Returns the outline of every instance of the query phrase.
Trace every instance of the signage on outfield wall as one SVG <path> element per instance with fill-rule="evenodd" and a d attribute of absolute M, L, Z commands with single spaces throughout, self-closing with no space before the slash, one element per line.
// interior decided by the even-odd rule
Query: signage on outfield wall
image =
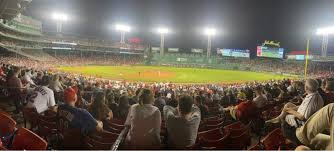
<path fill-rule="evenodd" d="M 160 51 L 160 47 L 152 47 L 151 49 L 153 54 L 154 53 L 155 53 Z"/>
<path fill-rule="evenodd" d="M 186 62 L 187 60 L 187 58 L 177 58 L 177 61 L 180 62 Z"/>
<path fill-rule="evenodd" d="M 168 48 L 168 52 L 179 52 L 179 48 Z"/>
<path fill-rule="evenodd" d="M 203 53 L 203 49 L 192 48 L 191 51 L 193 53 Z"/>

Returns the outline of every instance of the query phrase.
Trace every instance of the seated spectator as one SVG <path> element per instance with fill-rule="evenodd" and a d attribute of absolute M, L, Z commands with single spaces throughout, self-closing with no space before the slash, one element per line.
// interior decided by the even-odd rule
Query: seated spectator
<path fill-rule="evenodd" d="M 26 70 L 26 72 L 25 72 L 23 77 L 23 81 L 27 82 L 28 86 L 36 86 L 36 85 L 32 79 L 33 75 L 31 74 L 31 70 Z"/>
<path fill-rule="evenodd" d="M 13 67 L 13 69 L 9 75 L 7 80 L 7 84 L 9 88 L 9 97 L 13 99 L 12 100 L 14 103 L 16 110 L 13 112 L 18 113 L 19 113 L 21 109 L 22 104 L 21 100 L 23 100 L 24 96 L 24 90 L 26 89 L 23 85 L 21 81 L 18 77 L 21 71 L 21 69 L 17 67 Z"/>
<path fill-rule="evenodd" d="M 56 105 L 53 91 L 52 90 L 48 88 L 48 85 L 50 80 L 48 76 L 44 76 L 41 83 L 41 86 L 35 88 L 32 94 L 29 99 L 27 106 L 27 107 L 36 109 L 37 113 L 41 113 L 49 109 L 55 110 L 55 105 Z"/>
<path fill-rule="evenodd" d="M 64 87 L 63 89 L 61 82 L 60 84 L 59 77 L 60 79 L 59 75 L 55 74 L 57 75 L 54 75 L 52 80 L 50 81 L 49 86 L 54 92 L 59 92 L 64 90 Z"/>
<path fill-rule="evenodd" d="M 98 92 L 95 97 L 93 102 L 92 103 L 88 108 L 88 110 L 94 118 L 100 121 L 108 120 L 112 120 L 113 116 L 113 113 L 105 103 L 105 96 L 103 92 Z"/>
<path fill-rule="evenodd" d="M 122 95 L 119 100 L 119 103 L 117 111 L 116 109 L 117 113 L 117 117 L 121 119 L 125 119 L 124 120 L 127 118 L 130 106 L 129 103 L 129 99 L 126 95 Z"/>
<path fill-rule="evenodd" d="M 76 107 L 80 108 L 87 109 L 87 107 L 92 103 L 90 103 L 87 101 L 86 100 L 84 97 L 84 89 L 83 87 L 79 85 L 77 88 L 76 86 L 77 90 L 77 101 L 75 105 Z"/>
<path fill-rule="evenodd" d="M 209 109 L 207 105 L 205 105 L 203 99 L 202 101 L 202 97 L 198 96 L 196 96 L 195 99 L 195 106 L 196 104 L 198 108 L 199 107 L 201 114 L 201 119 L 202 119 L 209 116 Z"/>
<path fill-rule="evenodd" d="M 266 97 L 263 93 L 262 87 L 261 86 L 257 86 L 255 89 L 255 92 L 256 96 L 253 100 L 254 103 L 257 108 L 261 108 L 265 106 L 268 102 L 267 98 Z"/>
<path fill-rule="evenodd" d="M 160 92 L 157 93 L 157 98 L 155 100 L 154 105 L 159 108 L 159 109 L 162 113 L 163 110 L 163 108 L 166 104 L 166 103 Z"/>
<path fill-rule="evenodd" d="M 305 90 L 307 94 L 302 103 L 299 107 L 291 103 L 287 103 L 284 107 L 280 115 L 277 117 L 273 119 L 266 121 L 266 123 L 277 123 L 281 122 L 282 124 L 282 129 L 285 136 L 291 140 L 297 143 L 298 143 L 298 141 L 295 136 L 295 131 L 297 127 L 299 127 L 304 124 L 305 121 L 316 112 L 323 107 L 324 103 L 323 100 L 317 91 L 318 87 L 318 83 L 316 80 L 312 79 L 307 79 L 305 85 Z"/>
<path fill-rule="evenodd" d="M 301 143 L 313 149 L 322 150 L 333 150 L 334 148 L 334 118 L 333 120 L 334 114 L 334 103 L 331 103 L 321 109 L 313 115 L 306 121 L 304 125 L 296 130 L 296 136 Z M 321 134 L 326 130 L 330 129 L 330 136 L 325 134 Z"/>
<path fill-rule="evenodd" d="M 88 134 L 93 131 L 101 131 L 103 127 L 102 121 L 98 121 L 94 119 L 94 118 L 87 110 L 75 107 L 75 104 L 77 100 L 77 96 L 75 90 L 72 88 L 67 88 L 64 92 L 65 105 L 59 105 L 57 115 L 58 118 L 61 118 L 65 119 L 70 123 L 66 123 L 68 124 L 68 128 L 73 128 L 80 129 L 82 134 Z"/>
<path fill-rule="evenodd" d="M 327 80 L 325 84 L 324 89 L 323 98 L 325 105 L 332 103 L 334 103 L 334 80 Z"/>
<path fill-rule="evenodd" d="M 168 145 L 170 148 L 177 149 L 184 149 L 187 147 L 194 145 L 196 140 L 201 117 L 200 110 L 197 106 L 193 104 L 193 100 L 192 97 L 188 96 L 182 96 L 179 100 L 177 108 L 167 105 L 164 108 L 164 116 L 168 133 Z"/>
<path fill-rule="evenodd" d="M 153 106 L 154 100 L 154 96 L 151 90 L 147 89 L 142 89 L 138 96 L 140 102 L 131 106 L 129 113 L 126 120 L 125 125 L 130 126 L 130 129 L 127 135 L 126 140 L 126 144 L 132 149 L 160 149 L 160 135 L 161 117 L 161 113 L 157 107 Z"/>

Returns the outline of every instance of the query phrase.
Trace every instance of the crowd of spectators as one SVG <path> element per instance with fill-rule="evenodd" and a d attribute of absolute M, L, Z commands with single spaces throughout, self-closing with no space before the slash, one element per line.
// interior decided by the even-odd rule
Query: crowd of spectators
<path fill-rule="evenodd" d="M 219 107 L 219 112 L 228 113 L 236 120 L 246 123 L 260 117 L 258 112 L 267 105 L 279 102 L 285 104 L 279 116 L 265 122 L 266 124 L 277 123 L 282 123 L 282 129 L 285 136 L 297 145 L 305 145 L 313 149 L 332 149 L 333 141 L 329 140 L 333 138 L 333 129 L 328 129 L 333 123 L 334 81 L 331 77 L 332 73 L 326 74 L 317 79 L 299 80 L 277 80 L 220 85 L 207 84 L 195 85 L 180 85 L 169 83 L 156 83 L 150 84 L 138 82 L 121 82 L 69 74 L 49 71 L 46 65 L 23 58 L 7 57 L 1 59 L 2 64 L 0 69 L 1 87 L 8 88 L 10 101 L 14 104 L 16 109 L 15 113 L 21 112 L 23 107 L 28 107 L 36 109 L 37 113 L 43 114 L 46 110 L 53 110 L 60 118 L 64 118 L 68 121 L 71 128 L 78 128 L 84 134 L 103 130 L 105 120 L 120 119 L 125 121 L 125 125 L 130 128 L 124 143 L 127 149 L 159 149 L 163 145 L 173 149 L 184 149 L 195 144 L 199 127 L 202 119 L 209 117 L 212 113 L 208 105 L 214 103 Z M 161 141 L 160 134 L 162 123 L 168 129 L 167 141 Z M 312 138 L 319 133 L 323 133 L 320 137 Z"/>

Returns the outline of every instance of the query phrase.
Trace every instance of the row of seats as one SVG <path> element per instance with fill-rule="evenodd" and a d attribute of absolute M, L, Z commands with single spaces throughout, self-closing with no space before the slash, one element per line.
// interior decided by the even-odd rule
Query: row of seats
<path fill-rule="evenodd" d="M 0 113 L 0 129 L 1 135 L 0 133 L 1 138 L 5 138 L 0 140 L 0 149 L 3 150 L 8 150 L 6 149 L 15 150 L 43 150 L 47 149 L 48 143 L 42 138 L 33 132 L 25 128 L 16 128 L 16 123 L 8 114 L 4 113 Z M 4 140 L 4 142 L 1 141 Z"/>

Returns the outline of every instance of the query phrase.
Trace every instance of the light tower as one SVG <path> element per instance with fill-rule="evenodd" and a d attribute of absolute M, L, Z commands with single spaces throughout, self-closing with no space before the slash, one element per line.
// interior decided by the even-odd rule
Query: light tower
<path fill-rule="evenodd" d="M 160 56 L 163 56 L 164 54 L 164 38 L 165 34 L 168 34 L 169 33 L 169 29 L 167 28 L 158 28 L 157 32 L 159 33 L 161 38 L 160 39 Z"/>
<path fill-rule="evenodd" d="M 127 25 L 117 24 L 115 27 L 115 28 L 118 32 L 119 30 L 121 34 L 121 38 L 120 43 L 123 43 L 121 44 L 125 43 L 125 34 L 126 32 L 130 32 L 131 31 L 131 27 Z"/>
<path fill-rule="evenodd" d="M 212 45 L 212 41 L 210 40 L 212 40 L 212 36 L 216 35 L 216 29 L 214 28 L 205 28 L 204 30 L 204 34 L 207 35 L 208 40 L 207 47 L 207 57 L 210 58 L 211 54 Z"/>
<path fill-rule="evenodd" d="M 316 34 L 318 35 L 322 35 L 323 37 L 322 43 L 321 54 L 322 57 L 327 57 L 328 41 L 328 37 L 329 35 L 334 33 L 334 27 L 324 27 L 326 28 L 321 28 L 317 29 L 317 30 Z"/>
<path fill-rule="evenodd" d="M 57 33 L 61 33 L 62 31 L 62 26 L 63 22 L 69 21 L 68 20 L 68 16 L 66 14 L 62 13 L 60 13 L 54 12 L 52 15 L 52 19 L 56 21 L 57 31 Z"/>

